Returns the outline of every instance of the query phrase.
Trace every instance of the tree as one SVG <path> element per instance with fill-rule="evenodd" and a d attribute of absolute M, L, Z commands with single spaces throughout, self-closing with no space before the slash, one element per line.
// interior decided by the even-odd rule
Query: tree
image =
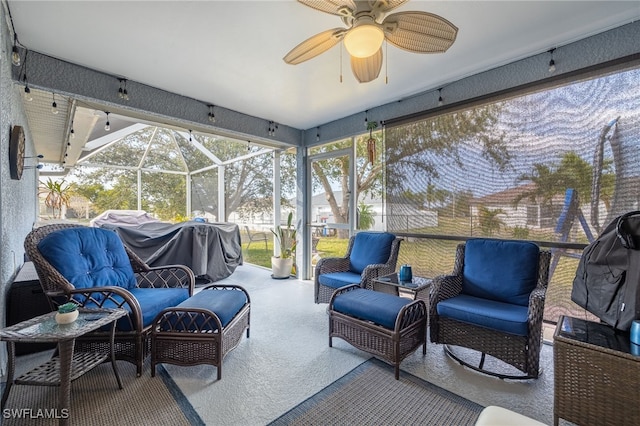
<path fill-rule="evenodd" d="M 66 184 L 64 178 L 60 181 L 54 181 L 49 177 L 46 182 L 40 182 L 40 189 L 39 194 L 45 194 L 45 206 L 51 209 L 53 218 L 61 218 L 63 207 L 68 207 L 72 194 L 73 184 Z"/>
<path fill-rule="evenodd" d="M 534 163 L 531 173 L 519 175 L 518 181 L 523 182 L 529 181 L 534 184 L 531 190 L 525 191 L 517 196 L 513 202 L 516 207 L 522 199 L 526 198 L 535 203 L 539 203 L 546 206 L 551 206 L 553 202 L 553 196 L 562 195 L 570 188 L 577 191 L 580 203 L 591 203 L 591 194 L 593 174 L 593 166 L 583 159 L 576 152 L 568 151 L 563 154 L 558 163 L 545 164 L 541 163 Z M 604 171 L 602 176 L 600 197 L 608 209 L 614 192 L 615 176 L 611 170 L 611 160 L 604 164 Z"/>
<path fill-rule="evenodd" d="M 375 225 L 375 214 L 377 214 L 373 210 L 371 205 L 367 205 L 362 202 L 360 202 L 358 206 L 358 229 L 363 230 L 367 230 L 371 228 Z"/>
<path fill-rule="evenodd" d="M 406 180 L 416 175 L 421 175 L 427 179 L 439 177 L 439 167 L 452 162 L 463 169 L 464 165 L 460 158 L 460 148 L 464 142 L 476 139 L 483 148 L 482 155 L 500 171 L 504 171 L 510 164 L 511 156 L 506 147 L 503 133 L 495 128 L 501 107 L 497 105 L 478 107 L 467 111 L 443 115 L 404 126 L 400 129 L 386 129 L 387 146 L 384 151 L 384 164 L 379 154 L 371 165 L 367 158 L 367 147 L 368 133 L 356 139 L 356 181 L 354 185 L 358 190 L 358 196 L 368 194 L 375 197 L 382 193 L 382 176 L 383 166 L 387 169 L 386 192 L 395 195 L 407 192 Z M 348 157 L 343 157 L 313 161 L 314 186 L 323 188 L 336 222 L 341 223 L 348 223 L 348 205 L 350 190 L 348 186 Z M 317 153 L 333 151 L 351 147 L 351 138 L 316 148 Z M 382 132 L 378 131 L 371 135 L 376 139 L 377 151 L 382 153 Z M 341 190 L 343 200 L 336 200 L 334 188 Z M 438 201 L 445 197 L 445 193 L 438 193 Z"/>
<path fill-rule="evenodd" d="M 505 226 L 504 222 L 497 216 L 507 214 L 501 209 L 490 209 L 484 206 L 479 206 L 479 219 L 480 227 L 484 235 L 488 236 L 492 236 L 494 231 L 498 231 Z"/>

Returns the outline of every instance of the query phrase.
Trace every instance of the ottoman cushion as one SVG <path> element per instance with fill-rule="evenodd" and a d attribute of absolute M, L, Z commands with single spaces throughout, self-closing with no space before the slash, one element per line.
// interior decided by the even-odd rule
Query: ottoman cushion
<path fill-rule="evenodd" d="M 248 302 L 244 292 L 235 290 L 202 290 L 190 298 L 184 301 L 177 306 L 179 308 L 197 308 L 210 310 L 218 316 L 224 328 L 244 306 Z M 212 331 L 215 331 L 216 327 L 212 321 Z"/>
<path fill-rule="evenodd" d="M 359 288 L 336 296 L 333 302 L 333 309 L 337 312 L 359 319 L 373 322 L 386 328 L 393 330 L 395 326 L 396 319 L 402 307 L 412 302 L 411 299 L 403 298 L 390 294 L 369 290 Z"/>

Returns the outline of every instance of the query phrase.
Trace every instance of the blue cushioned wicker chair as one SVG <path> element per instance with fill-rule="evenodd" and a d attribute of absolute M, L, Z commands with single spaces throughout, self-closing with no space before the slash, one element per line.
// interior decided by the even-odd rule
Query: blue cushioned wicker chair
<path fill-rule="evenodd" d="M 134 363 L 137 368 L 137 376 L 141 375 L 144 361 L 149 353 L 149 337 L 152 323 L 157 314 L 165 308 L 175 306 L 193 295 L 195 280 L 193 272 L 186 266 L 174 265 L 151 268 L 124 245 L 116 233 L 109 230 L 72 224 L 53 224 L 34 229 L 27 236 L 24 244 L 27 255 L 33 262 L 43 289 L 50 302 L 52 309 L 58 305 L 71 300 L 87 308 L 124 308 L 129 314 L 118 321 L 115 339 L 116 357 Z M 110 333 L 103 331 L 88 334 L 75 342 L 76 350 L 82 352 L 108 349 Z"/>
<path fill-rule="evenodd" d="M 458 245 L 453 274 L 435 278 L 432 284 L 430 315 L 430 333 L 432 342 L 444 344 L 447 354 L 462 364 L 478 371 L 502 378 L 519 379 L 537 378 L 539 374 L 539 359 L 542 337 L 542 323 L 545 298 L 549 275 L 550 252 L 540 250 L 536 244 L 522 241 L 487 239 L 472 239 L 463 244 Z M 485 370 L 484 365 L 486 353 L 522 371 L 523 375 Z M 477 366 L 462 360 L 460 356 L 456 355 L 450 345 L 465 347 L 481 352 L 480 362 Z"/>
<path fill-rule="evenodd" d="M 372 289 L 372 282 L 374 278 L 395 272 L 401 239 L 390 233 L 384 232 L 360 232 L 350 238 L 346 254 L 343 258 L 322 258 L 317 262 L 315 270 L 315 303 L 329 303 L 331 296 L 336 289 L 348 285 L 357 284 L 364 288 Z"/>

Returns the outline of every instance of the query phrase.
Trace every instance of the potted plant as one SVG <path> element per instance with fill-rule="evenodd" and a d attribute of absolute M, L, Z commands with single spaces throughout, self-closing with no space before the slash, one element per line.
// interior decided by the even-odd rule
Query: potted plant
<path fill-rule="evenodd" d="M 272 256 L 272 277 L 278 279 L 290 278 L 293 265 L 293 258 L 297 244 L 296 237 L 296 230 L 292 227 L 293 212 L 290 212 L 288 216 L 286 227 L 276 226 L 275 230 L 271 230 L 277 240 L 280 253 L 276 256 Z"/>
<path fill-rule="evenodd" d="M 55 321 L 59 324 L 69 324 L 75 321 L 78 317 L 79 313 L 77 307 L 79 306 L 73 302 L 68 302 L 59 306 L 58 305 L 58 310 L 55 316 Z"/>

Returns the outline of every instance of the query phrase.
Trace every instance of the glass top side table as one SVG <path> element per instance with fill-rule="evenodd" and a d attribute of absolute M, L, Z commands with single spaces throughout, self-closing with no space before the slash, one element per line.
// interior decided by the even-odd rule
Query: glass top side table
<path fill-rule="evenodd" d="M 397 272 L 373 279 L 373 286 L 374 290 L 398 295 L 398 289 L 402 289 L 412 293 L 415 300 L 422 300 L 426 302 L 428 307 L 429 293 L 429 289 L 432 282 L 432 278 L 414 276 L 411 281 L 401 281 Z"/>
<path fill-rule="evenodd" d="M 0 330 L 0 340 L 7 341 L 8 357 L 8 369 L 6 385 L 0 406 L 4 409 L 12 385 L 32 385 L 59 386 L 59 405 L 60 413 L 68 413 L 60 416 L 59 421 L 61 425 L 67 425 L 69 419 L 68 412 L 70 405 L 70 383 L 107 359 L 111 359 L 112 366 L 119 388 L 123 389 L 115 361 L 115 353 L 113 348 L 116 320 L 126 315 L 126 311 L 122 309 L 80 309 L 78 319 L 70 324 L 58 325 L 55 320 L 55 311 L 19 323 Z M 14 379 L 15 365 L 15 342 L 35 343 L 40 342 L 53 342 L 58 344 L 58 356 L 54 356 L 51 360 Z M 111 323 L 111 341 L 109 353 L 102 352 L 74 354 L 75 339 L 85 334 L 98 329 Z"/>

